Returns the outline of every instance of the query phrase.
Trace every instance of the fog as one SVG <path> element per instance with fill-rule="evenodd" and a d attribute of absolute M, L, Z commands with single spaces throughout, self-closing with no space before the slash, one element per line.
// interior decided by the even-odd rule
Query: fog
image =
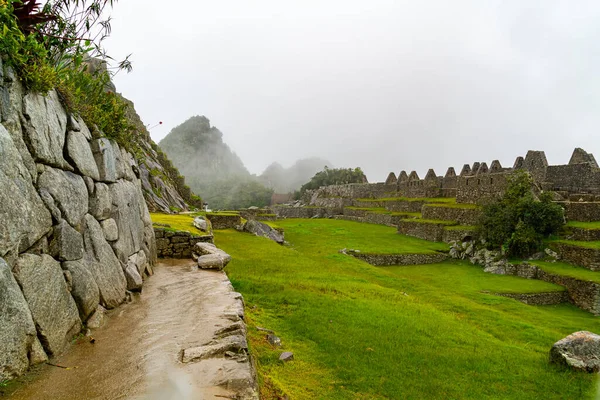
<path fill-rule="evenodd" d="M 550 164 L 567 163 L 574 146 L 594 153 L 600 149 L 597 132 L 600 121 L 600 3 L 592 1 L 399 1 L 395 0 L 349 1 L 231 1 L 211 2 L 184 0 L 174 3 L 151 0 L 117 2 L 113 11 L 112 34 L 106 46 L 115 59 L 132 53 L 133 73 L 120 73 L 115 79 L 118 90 L 133 101 L 145 124 L 164 123 L 150 131 L 155 142 L 192 115 L 205 115 L 224 135 L 223 140 L 239 155 L 250 172 L 259 174 L 274 160 L 287 167 L 300 157 L 323 157 L 339 167 L 362 167 L 371 182 L 384 180 L 389 171 L 416 170 L 422 178 L 431 166 L 441 176 L 450 165 L 460 171 L 462 164 L 497 159 L 506 167 L 529 149 L 545 150 Z"/>

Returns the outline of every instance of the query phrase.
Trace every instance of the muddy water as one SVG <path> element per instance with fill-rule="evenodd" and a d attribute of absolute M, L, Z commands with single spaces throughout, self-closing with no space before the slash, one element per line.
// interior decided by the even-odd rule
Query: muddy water
<path fill-rule="evenodd" d="M 184 364 L 180 362 L 182 349 L 207 343 L 216 329 L 230 323 L 222 318 L 224 297 L 232 296 L 223 272 L 197 270 L 192 261 L 174 260 L 157 265 L 155 274 L 145 282 L 142 295 L 136 295 L 134 301 L 108 313 L 103 326 L 92 333 L 95 343 L 91 343 L 89 338 L 81 338 L 64 354 L 49 361 L 66 368 L 45 365 L 28 376 L 25 383 L 19 384 L 8 399 L 78 399 L 213 399 L 233 398 L 232 393 L 223 388 L 214 385 L 215 377 L 223 367 L 223 361 L 209 360 L 194 364 Z"/>

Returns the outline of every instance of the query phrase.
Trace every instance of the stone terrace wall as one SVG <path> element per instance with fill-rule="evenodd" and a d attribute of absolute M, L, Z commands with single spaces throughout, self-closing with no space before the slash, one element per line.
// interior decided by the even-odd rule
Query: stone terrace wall
<path fill-rule="evenodd" d="M 438 263 L 447 259 L 449 255 L 442 253 L 418 254 L 371 254 L 352 252 L 351 254 L 355 257 L 375 266 L 385 266 L 408 265 L 417 265 Z"/>
<path fill-rule="evenodd" d="M 174 231 L 170 229 L 154 227 L 154 231 L 156 239 L 157 258 L 192 258 L 192 252 L 196 243 L 203 242 L 213 243 L 213 236 L 209 235 L 199 236 L 193 235 L 189 232 L 185 231 Z"/>
<path fill-rule="evenodd" d="M 435 223 L 424 223 L 417 220 L 401 220 L 398 225 L 398 233 L 431 241 L 442 241 L 444 237 L 444 229 L 446 225 Z"/>
<path fill-rule="evenodd" d="M 562 202 L 558 204 L 561 204 L 565 209 L 565 215 L 568 220 L 574 221 L 591 222 L 596 221 L 600 221 L 600 202 Z"/>
<path fill-rule="evenodd" d="M 577 306 L 596 315 L 600 315 L 600 284 L 593 282 L 580 280 L 560 275 L 549 273 L 536 266 L 526 263 L 520 264 L 507 264 L 504 268 L 495 270 L 490 272 L 499 274 L 512 275 L 530 279 L 537 279 L 563 286 L 566 288 L 569 294 L 570 301 Z"/>
<path fill-rule="evenodd" d="M 446 207 L 433 204 L 425 204 L 422 208 L 422 219 L 456 221 L 461 225 L 475 225 L 478 221 L 481 215 L 481 210 L 479 209 L 451 207 Z"/>
<path fill-rule="evenodd" d="M 210 220 L 213 229 L 225 229 L 234 228 L 239 225 L 241 225 L 241 215 L 228 215 L 210 214 L 210 213 L 205 216 Z"/>
<path fill-rule="evenodd" d="M 515 299 L 525 304 L 532 305 L 554 305 L 569 302 L 570 299 L 567 291 L 560 292 L 532 293 L 495 293 L 495 295 L 511 298 Z"/>
<path fill-rule="evenodd" d="M 61 353 L 90 318 L 102 315 L 104 308 L 115 308 L 126 300 L 128 290 L 141 290 L 143 276 L 152 274 L 152 268 L 156 255 L 154 232 L 142 191 L 138 166 L 133 156 L 112 141 L 91 133 L 83 121 L 65 111 L 56 93 L 52 90 L 46 97 L 25 92 L 14 73 L 0 66 L 0 310 L 0 381 L 20 376 L 31 366 Z"/>
<path fill-rule="evenodd" d="M 600 250 L 596 249 L 581 247 L 559 242 L 559 243 L 550 243 L 551 248 L 560 254 L 561 258 L 571 263 L 593 271 L 597 271 L 600 270 Z"/>

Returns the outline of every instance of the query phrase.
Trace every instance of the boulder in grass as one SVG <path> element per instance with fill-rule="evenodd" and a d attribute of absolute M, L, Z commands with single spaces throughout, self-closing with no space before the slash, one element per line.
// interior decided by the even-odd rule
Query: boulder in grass
<path fill-rule="evenodd" d="M 556 364 L 565 366 L 577 370 L 588 372 L 600 372 L 600 336 L 596 334 L 586 331 L 578 331 L 560 340 L 553 345 L 550 351 L 550 362 Z"/>
<path fill-rule="evenodd" d="M 224 257 L 220 254 L 205 254 L 207 255 L 200 256 L 197 260 L 199 268 L 204 269 L 213 269 L 222 270 L 228 262 L 225 262 Z"/>
<path fill-rule="evenodd" d="M 280 244 L 284 244 L 284 235 L 280 232 L 268 225 L 259 221 L 253 220 L 248 220 L 244 225 L 243 230 L 254 234 L 260 236 L 268 238 Z"/>
<path fill-rule="evenodd" d="M 205 218 L 201 216 L 199 216 L 194 218 L 193 225 L 198 229 L 204 232 L 207 232 L 208 228 L 208 224 Z"/>

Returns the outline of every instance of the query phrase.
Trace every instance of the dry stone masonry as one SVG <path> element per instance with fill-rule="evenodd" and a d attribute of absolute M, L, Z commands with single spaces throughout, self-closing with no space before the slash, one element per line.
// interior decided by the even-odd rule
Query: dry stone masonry
<path fill-rule="evenodd" d="M 25 92 L 11 70 L 0 66 L 0 221 L 0 381 L 14 378 L 24 373 L 29 367 L 61 353 L 76 335 L 99 310 L 115 308 L 125 301 L 128 290 L 140 290 L 145 276 L 150 275 L 155 258 L 155 237 L 143 193 L 136 159 L 115 142 L 92 133 L 82 120 L 66 112 L 54 90 L 45 96 Z"/>

